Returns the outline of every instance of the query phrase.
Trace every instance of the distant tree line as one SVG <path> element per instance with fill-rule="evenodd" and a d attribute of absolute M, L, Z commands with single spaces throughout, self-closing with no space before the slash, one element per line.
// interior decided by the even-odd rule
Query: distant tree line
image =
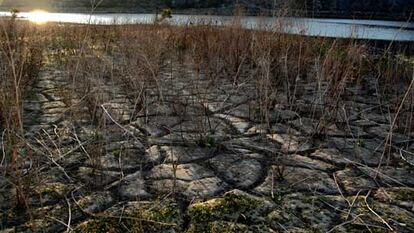
<path fill-rule="evenodd" d="M 410 18 L 412 13 L 414 13 L 414 0 L 234 0 L 231 2 L 241 4 L 251 8 L 257 8 L 258 10 L 287 9 L 295 10 L 305 12 L 308 14 L 313 13 L 316 15 L 325 14 L 332 14 L 330 15 L 338 14 L 338 17 L 343 16 L 352 16 L 354 15 L 367 17 L 376 15 L 381 17 L 389 15 L 394 17 L 398 15 L 403 16 L 406 18 Z M 229 2 L 224 0 L 223 2 Z"/>
<path fill-rule="evenodd" d="M 397 12 L 410 11 L 414 10 L 414 0 L 233 0 L 234 4 L 238 2 L 250 6 L 254 5 L 261 8 L 266 8 L 268 9 L 286 7 L 293 9 L 312 11 L 335 11 L 354 12 L 358 11 L 373 12 Z M 230 2 L 225 0 L 224 0 L 221 2 Z"/>
<path fill-rule="evenodd" d="M 300 4 L 308 9 L 306 10 L 338 10 L 350 12 L 360 11 L 371 12 L 383 12 L 398 11 L 413 10 L 414 4 L 414 0 L 296 0 L 302 3 Z"/>
<path fill-rule="evenodd" d="M 191 8 L 214 7 L 223 7 L 234 6 L 235 4 L 239 4 L 249 9 L 265 10 L 279 9 L 286 8 L 290 9 L 316 13 L 323 12 L 329 12 L 334 13 L 339 12 L 344 15 L 351 15 L 355 13 L 363 14 L 364 12 L 371 13 L 394 14 L 398 13 L 408 15 L 414 10 L 414 0 L 164 0 L 164 4 L 169 7 L 178 8 Z"/>
<path fill-rule="evenodd" d="M 231 1 L 221 0 L 164 0 L 164 2 L 168 7 L 183 8 L 196 8 L 215 7 L 219 7 L 224 6 L 230 2 Z"/>

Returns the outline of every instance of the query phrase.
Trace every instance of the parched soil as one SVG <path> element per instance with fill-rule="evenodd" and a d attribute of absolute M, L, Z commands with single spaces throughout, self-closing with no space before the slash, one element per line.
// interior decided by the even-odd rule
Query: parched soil
<path fill-rule="evenodd" d="M 98 77 L 90 88 L 102 104 L 77 105 L 90 96 L 67 94 L 77 88 L 67 70 L 50 65 L 43 68 L 36 83 L 24 101 L 25 140 L 31 151 L 20 169 L 27 188 L 26 208 L 14 208 L 16 190 L 9 182 L 10 178 L 0 176 L 0 228 L 3 232 L 280 232 L 414 232 L 414 131 L 401 126 L 410 125 L 413 105 L 398 112 L 400 100 L 386 93 L 374 77 L 365 76 L 358 82 L 347 86 L 342 94 L 333 102 L 328 89 L 329 83 L 324 81 L 310 82 L 298 79 L 295 88 L 271 94 L 277 101 L 265 112 L 260 108 L 261 100 L 254 79 L 246 78 L 236 83 L 223 79 L 212 82 L 197 74 L 190 66 L 172 60 L 161 69 L 160 78 L 141 93 L 140 100 L 134 98 L 136 89 L 128 90 L 119 83 L 107 77 Z M 402 121 L 392 122 L 397 113 Z"/>

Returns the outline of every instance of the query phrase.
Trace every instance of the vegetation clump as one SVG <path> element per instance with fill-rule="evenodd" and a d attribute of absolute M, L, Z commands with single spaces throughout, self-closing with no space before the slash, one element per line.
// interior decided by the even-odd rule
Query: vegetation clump
<path fill-rule="evenodd" d="M 207 232 L 215 229 L 215 232 L 227 232 L 225 231 L 219 231 L 220 226 L 222 226 L 224 222 L 233 222 L 249 225 L 260 225 L 263 221 L 262 214 L 272 208 L 273 204 L 264 199 L 258 198 L 238 190 L 234 190 L 225 194 L 222 198 L 217 198 L 204 202 L 196 203 L 190 206 L 188 213 L 191 220 L 191 228 L 192 232 Z M 235 224 L 234 229 L 244 229 L 244 225 Z"/>
<path fill-rule="evenodd" d="M 165 8 L 167 9 L 163 9 L 161 12 L 161 15 L 162 19 L 172 18 L 172 10 L 169 8 Z"/>
<path fill-rule="evenodd" d="M 132 216 L 136 217 L 137 221 L 132 219 L 131 224 L 133 229 L 141 229 L 145 232 L 166 232 L 177 231 L 181 229 L 182 221 L 182 215 L 178 203 L 172 200 L 167 200 L 169 201 L 164 201 L 159 204 L 153 205 L 142 205 L 139 209 L 135 210 Z"/>
<path fill-rule="evenodd" d="M 92 220 L 85 222 L 81 224 L 76 228 L 75 233 L 119 233 L 123 232 L 118 224 L 116 220 L 100 219 L 96 220 Z"/>
<path fill-rule="evenodd" d="M 410 212 L 400 207 L 386 204 L 375 201 L 367 200 L 363 197 L 356 197 L 355 200 L 354 209 L 350 212 L 350 216 L 357 216 L 353 222 L 343 227 L 349 232 L 354 232 L 358 229 L 364 229 L 365 225 L 369 225 L 371 230 L 374 232 L 410 232 L 414 230 L 414 224 L 412 221 L 414 215 Z M 341 217 L 346 221 L 345 213 Z"/>
<path fill-rule="evenodd" d="M 132 202 L 120 209 L 116 208 L 112 208 L 96 217 L 95 219 L 85 222 L 76 227 L 76 232 L 106 233 L 110 232 L 111 233 L 125 232 L 125 231 L 137 233 L 146 232 L 166 232 L 180 232 L 183 223 L 182 216 L 180 212 L 180 208 L 176 202 L 172 200 L 165 200 L 161 203 L 151 202 Z"/>
<path fill-rule="evenodd" d="M 375 195 L 375 198 L 379 199 L 379 200 L 391 203 L 400 202 L 409 202 L 414 203 L 414 188 L 406 187 L 397 187 L 395 188 L 382 188 L 376 191 Z"/>

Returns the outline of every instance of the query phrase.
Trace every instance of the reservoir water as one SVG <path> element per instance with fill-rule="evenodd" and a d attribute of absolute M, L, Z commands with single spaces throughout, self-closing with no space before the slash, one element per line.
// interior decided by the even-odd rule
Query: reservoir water
<path fill-rule="evenodd" d="M 310 36 L 315 36 L 339 38 L 350 38 L 374 40 L 397 41 L 414 41 L 414 23 L 408 22 L 393 21 L 371 20 L 333 19 L 305 18 L 294 18 L 288 17 L 284 18 L 244 16 L 245 17 L 221 16 L 193 15 L 173 15 L 172 19 L 167 19 L 162 22 L 173 25 L 198 25 L 207 24 L 219 26 L 226 26 L 230 25 L 236 21 L 245 28 L 249 29 L 274 30 L 292 34 L 300 34 Z M 19 18 L 28 20 L 39 23 L 50 22 L 72 23 L 83 24 L 114 24 L 118 25 L 127 24 L 149 24 L 154 22 L 155 14 L 126 14 L 120 13 L 112 14 L 61 13 L 51 13 L 36 11 L 34 12 L 23 12 L 18 14 Z M 9 12 L 0 12 L 0 16 L 10 16 Z"/>

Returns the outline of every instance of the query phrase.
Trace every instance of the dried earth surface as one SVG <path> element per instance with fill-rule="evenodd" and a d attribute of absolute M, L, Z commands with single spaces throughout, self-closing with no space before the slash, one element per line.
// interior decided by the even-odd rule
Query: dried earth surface
<path fill-rule="evenodd" d="M 115 82 L 104 77 L 96 80 L 97 91 L 103 102 L 95 113 L 89 108 L 72 111 L 81 98 L 68 98 L 65 93 L 74 88 L 67 72 L 48 66 L 43 69 L 35 86 L 24 102 L 26 140 L 38 158 L 34 165 L 29 153 L 27 161 L 19 168 L 24 176 L 30 176 L 37 181 L 28 186 L 34 194 L 27 200 L 30 210 L 24 211 L 13 208 L 15 190 L 7 177 L 0 177 L 0 228 L 2 232 L 281 232 L 414 232 L 414 132 L 395 132 L 389 138 L 390 122 L 395 114 L 395 100 L 379 94 L 375 78 L 366 77 L 358 84 L 350 85 L 335 103 L 325 99 L 328 83 L 298 81 L 294 100 L 286 92 L 274 93 L 278 101 L 265 115 L 260 111 L 257 90 L 248 81 L 236 84 L 222 79 L 213 85 L 183 65 L 174 65 L 172 69 L 167 65 L 155 88 L 146 90 L 143 105 L 138 109 L 131 95 Z M 99 121 L 91 122 L 91 114 L 100 114 Z"/>

